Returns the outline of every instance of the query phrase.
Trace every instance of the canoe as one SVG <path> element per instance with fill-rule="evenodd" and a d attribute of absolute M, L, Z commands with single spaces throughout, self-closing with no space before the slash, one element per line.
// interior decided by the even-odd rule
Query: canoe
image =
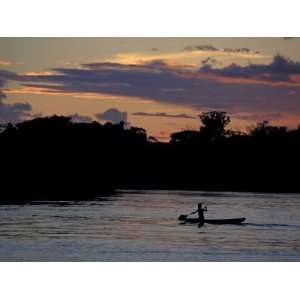
<path fill-rule="evenodd" d="M 246 220 L 246 218 L 234 218 L 232 219 L 205 219 L 204 222 L 210 224 L 240 224 Z"/>
<path fill-rule="evenodd" d="M 204 219 L 204 223 L 211 224 L 240 224 L 246 220 L 246 218 L 233 218 L 231 219 Z M 183 220 L 182 218 L 181 220 L 187 223 L 199 223 L 199 219 L 197 218 L 186 218 Z"/>

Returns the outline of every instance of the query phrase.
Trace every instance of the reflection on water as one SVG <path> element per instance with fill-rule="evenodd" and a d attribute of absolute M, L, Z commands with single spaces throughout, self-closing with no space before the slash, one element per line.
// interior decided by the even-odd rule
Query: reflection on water
<path fill-rule="evenodd" d="M 0 205 L 0 261 L 6 261 L 300 261 L 300 243 L 299 239 L 300 221 L 300 194 L 272 194 L 171 191 L 121 191 L 116 195 L 95 201 L 82 202 L 60 201 L 45 203 L 37 202 L 20 205 Z M 247 217 L 246 223 L 242 226 L 232 225 L 211 225 L 207 224 L 200 228 L 194 224 L 180 225 L 177 219 L 178 215 L 188 213 L 196 208 L 197 202 L 201 202 L 208 206 L 207 218 L 224 218 Z"/>

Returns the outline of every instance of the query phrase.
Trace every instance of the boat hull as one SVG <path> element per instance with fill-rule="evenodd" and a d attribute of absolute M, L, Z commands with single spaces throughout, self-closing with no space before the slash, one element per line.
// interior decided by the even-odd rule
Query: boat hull
<path fill-rule="evenodd" d="M 239 224 L 243 223 L 246 219 L 247 218 L 233 218 L 231 219 L 205 219 L 203 223 L 220 225 L 225 224 Z M 184 222 L 189 223 L 199 223 L 199 219 L 197 218 L 186 218 L 184 221 Z"/>
<path fill-rule="evenodd" d="M 232 219 L 205 219 L 204 222 L 208 224 L 240 224 L 246 220 L 246 218 L 234 218 Z"/>

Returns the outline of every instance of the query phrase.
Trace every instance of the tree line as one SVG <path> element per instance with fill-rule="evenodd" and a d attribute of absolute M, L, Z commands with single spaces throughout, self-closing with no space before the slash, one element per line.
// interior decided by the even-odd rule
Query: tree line
<path fill-rule="evenodd" d="M 43 117 L 14 124 L 3 124 L 0 128 L 1 181 L 0 200 L 40 198 L 83 198 L 99 196 L 122 188 L 139 189 L 193 189 L 279 192 L 300 192 L 300 187 L 298 181 L 300 145 L 300 127 L 292 129 L 282 126 L 273 126 L 268 121 L 259 122 L 246 133 L 229 130 L 230 118 L 226 112 L 213 111 L 200 114 L 200 130 L 185 130 L 171 134 L 169 143 L 162 143 L 149 136 L 143 128 L 129 126 L 122 121 L 118 124 L 93 122 L 89 123 L 74 123 L 70 117 L 60 116 Z"/>

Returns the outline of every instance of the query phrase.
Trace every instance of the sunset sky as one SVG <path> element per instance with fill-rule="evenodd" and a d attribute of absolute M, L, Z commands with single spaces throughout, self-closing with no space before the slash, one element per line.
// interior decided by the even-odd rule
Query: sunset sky
<path fill-rule="evenodd" d="M 231 128 L 242 130 L 259 121 L 268 120 L 273 124 L 278 124 L 294 127 L 300 124 L 300 40 L 296 38 L 0 38 L 0 123 L 17 122 L 39 116 L 46 116 L 56 114 L 73 116 L 74 120 L 92 121 L 96 120 L 101 122 L 127 120 L 132 126 L 140 126 L 146 129 L 148 133 L 162 140 L 167 140 L 171 132 L 187 129 L 196 129 L 200 126 L 198 116 L 202 111 L 219 110 L 228 112 L 232 120 Z"/>

